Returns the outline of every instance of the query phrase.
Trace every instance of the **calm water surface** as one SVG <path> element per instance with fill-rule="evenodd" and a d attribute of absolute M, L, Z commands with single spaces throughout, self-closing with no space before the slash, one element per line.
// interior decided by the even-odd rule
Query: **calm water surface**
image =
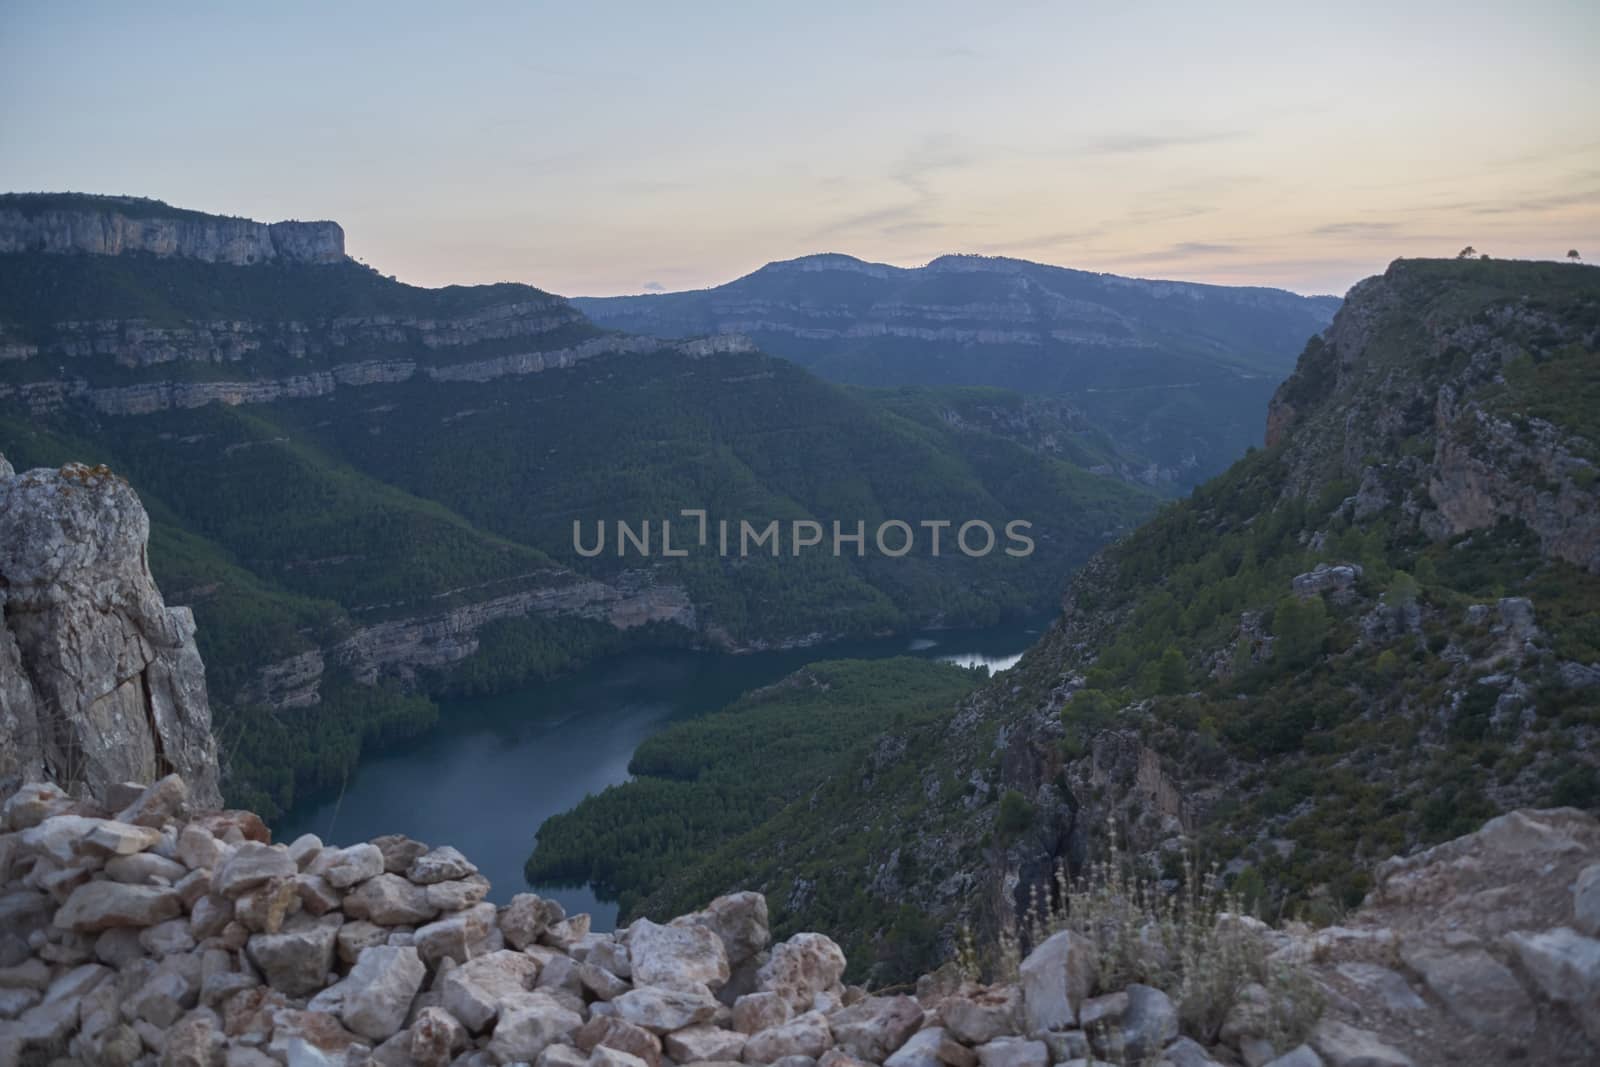
<path fill-rule="evenodd" d="M 628 764 L 637 745 L 670 722 L 716 710 L 749 689 L 771 683 L 807 663 L 829 658 L 880 658 L 909 654 L 998 671 L 1011 667 L 1038 638 L 1048 619 L 979 631 L 947 632 L 741 656 L 671 651 L 639 652 L 617 657 L 566 678 L 490 698 L 442 702 L 439 726 L 406 746 L 364 758 L 339 797 L 317 797 L 289 812 L 275 827 L 275 838 L 286 841 L 309 831 L 331 842 L 348 843 L 397 832 L 429 843 L 451 843 L 473 860 L 493 885 L 491 899 L 499 902 L 528 889 L 561 901 L 568 912 L 589 911 L 597 931 L 613 928 L 616 905 L 598 899 L 588 887 L 528 886 L 521 871 L 543 820 L 573 807 L 587 795 L 629 779 Z"/>

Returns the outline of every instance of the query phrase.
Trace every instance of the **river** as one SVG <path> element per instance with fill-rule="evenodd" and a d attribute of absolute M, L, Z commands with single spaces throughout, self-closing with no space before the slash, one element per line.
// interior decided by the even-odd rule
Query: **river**
<path fill-rule="evenodd" d="M 364 757 L 339 797 L 318 797 L 288 812 L 274 827 L 276 839 L 286 841 L 310 831 L 333 843 L 349 843 L 397 832 L 430 843 L 451 843 L 474 861 L 493 886 L 490 899 L 500 902 L 528 890 L 559 900 L 569 913 L 590 912 L 595 930 L 611 930 L 616 918 L 615 904 L 598 899 L 588 887 L 528 886 L 522 870 L 541 822 L 610 785 L 628 780 L 628 762 L 639 743 L 672 721 L 716 710 L 750 689 L 776 681 L 804 664 L 830 658 L 881 658 L 909 654 L 998 671 L 1010 667 L 1040 635 L 1048 618 L 984 630 L 936 632 L 790 651 L 735 655 L 673 651 L 642 651 L 618 656 L 558 680 L 492 697 L 441 702 L 440 723 L 427 734 L 403 746 Z"/>

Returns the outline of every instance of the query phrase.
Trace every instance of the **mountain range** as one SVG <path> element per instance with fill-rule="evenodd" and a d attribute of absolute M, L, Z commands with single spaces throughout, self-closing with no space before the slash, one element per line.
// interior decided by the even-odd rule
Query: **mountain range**
<path fill-rule="evenodd" d="M 573 304 L 601 326 L 665 338 L 738 334 L 833 381 L 870 386 L 988 386 L 1065 399 L 1117 443 L 1147 483 L 1178 494 L 1219 471 L 1259 439 L 1260 414 L 1277 383 L 1288 374 L 1305 339 L 1325 327 L 1341 302 L 1336 297 L 1306 297 L 1276 289 L 1144 280 L 1075 270 L 1001 257 L 948 255 L 911 269 L 826 254 L 773 263 L 725 285 L 699 291 L 573 300 Z"/>

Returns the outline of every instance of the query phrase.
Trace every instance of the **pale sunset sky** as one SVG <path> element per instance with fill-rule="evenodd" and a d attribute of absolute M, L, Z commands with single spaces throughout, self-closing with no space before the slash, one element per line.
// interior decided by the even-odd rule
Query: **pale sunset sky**
<path fill-rule="evenodd" d="M 333 218 L 345 226 L 350 254 L 417 285 L 518 280 L 571 296 L 717 285 L 773 260 L 829 250 L 911 267 L 950 251 L 995 254 L 1126 274 L 1339 293 L 1397 256 L 1451 255 L 1467 243 L 1499 257 L 1559 258 L 1572 246 L 1600 261 L 1600 1 L 1305 3 L 852 2 L 335 4 L 41 3 L 2 0 L 0 21 L 0 190 L 135 193 L 189 208 L 268 220 Z"/>

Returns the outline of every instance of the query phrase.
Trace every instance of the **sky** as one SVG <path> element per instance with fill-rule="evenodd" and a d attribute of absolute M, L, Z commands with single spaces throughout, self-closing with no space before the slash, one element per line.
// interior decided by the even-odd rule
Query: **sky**
<path fill-rule="evenodd" d="M 1499 257 L 1558 258 L 1574 247 L 1600 261 L 1600 4 L 1593 0 L 1303 3 L 835 2 L 296 3 L 244 4 L 0 2 L 0 190 L 140 194 L 192 209 L 259 218 L 337 219 L 353 256 L 417 285 L 517 280 L 570 296 L 715 286 L 774 260 L 827 251 L 913 267 L 946 252 L 1003 255 L 1114 273 L 1338 293 L 1400 256 L 1452 255 L 1465 244 Z"/>

